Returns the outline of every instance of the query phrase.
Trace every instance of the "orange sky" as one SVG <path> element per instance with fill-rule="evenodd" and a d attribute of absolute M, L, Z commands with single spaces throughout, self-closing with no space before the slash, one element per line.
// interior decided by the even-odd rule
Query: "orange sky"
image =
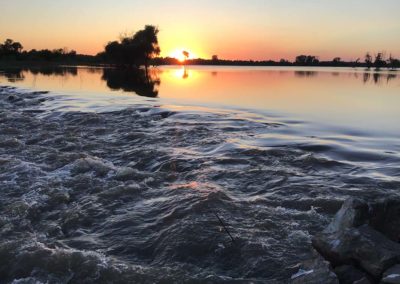
<path fill-rule="evenodd" d="M 316 55 L 325 60 L 340 56 L 347 60 L 361 57 L 368 51 L 374 52 L 383 51 L 391 52 L 396 56 L 400 56 L 400 24 L 397 13 L 400 9 L 400 0 L 344 0 L 328 1 L 304 0 L 300 1 L 288 0 L 227 0 L 217 1 L 205 0 L 199 1 L 189 0 L 151 1 L 121 0 L 112 2 L 104 0 L 69 1 L 65 0 L 14 0 L 1 3 L 2 16 L 0 18 L 0 40 L 11 38 L 21 42 L 26 49 L 56 48 L 65 47 L 76 50 L 81 53 L 95 54 L 101 50 L 107 42 L 118 38 L 121 33 L 130 32 L 143 28 L 145 24 L 153 24 L 159 26 L 160 30 L 159 38 L 163 56 L 169 56 L 178 50 L 185 49 L 197 57 L 209 58 L 214 54 L 225 59 L 252 59 L 257 60 L 286 58 L 292 61 L 295 56 L 303 53 Z"/>

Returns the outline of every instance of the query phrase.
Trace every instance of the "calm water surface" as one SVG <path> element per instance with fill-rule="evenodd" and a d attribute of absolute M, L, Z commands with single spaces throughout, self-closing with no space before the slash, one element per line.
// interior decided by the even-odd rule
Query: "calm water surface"
<path fill-rule="evenodd" d="M 298 271 L 296 264 L 310 256 L 310 236 L 323 228 L 348 196 L 355 196 L 369 200 L 397 194 L 400 186 L 400 76 L 395 72 L 337 68 L 191 67 L 154 67 L 147 78 L 143 72 L 81 67 L 0 70 L 0 85 L 17 88 L 0 88 L 0 179 L 2 190 L 0 198 L 0 254 L 5 261 L 1 262 L 0 277 L 10 281 L 17 279 L 63 282 L 129 282 L 185 281 L 286 283 L 292 274 Z M 223 221 L 234 239 L 233 243 L 218 217 Z M 50 91 L 45 94 L 32 91 Z"/>
<path fill-rule="evenodd" d="M 186 68 L 182 67 L 160 67 L 151 70 L 151 82 L 147 87 L 144 78 L 138 80 L 132 72 L 108 69 L 79 67 L 36 69 L 27 70 L 19 69 L 0 70 L 0 83 L 4 85 L 13 85 L 24 88 L 50 91 L 75 98 L 64 105 L 78 109 L 110 109 L 150 101 L 136 96 L 156 97 L 155 103 L 164 105 L 187 106 L 200 106 L 208 108 L 221 108 L 274 116 L 285 116 L 296 120 L 316 122 L 348 130 L 352 129 L 361 132 L 395 134 L 400 132 L 399 119 L 399 99 L 400 77 L 396 71 L 376 72 L 350 68 L 315 68 L 229 67 L 197 67 L 191 66 Z"/>

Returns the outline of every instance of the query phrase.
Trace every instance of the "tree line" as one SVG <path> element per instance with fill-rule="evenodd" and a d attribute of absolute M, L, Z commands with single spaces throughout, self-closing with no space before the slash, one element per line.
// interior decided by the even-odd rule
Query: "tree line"
<path fill-rule="evenodd" d="M 374 68 L 378 70 L 382 68 L 388 68 L 393 69 L 400 68 L 400 60 L 390 56 L 386 58 L 385 53 L 381 52 L 372 57 L 369 52 L 366 54 L 364 62 L 359 59 L 352 61 L 343 61 L 340 57 L 336 57 L 329 61 L 321 61 L 318 56 L 310 55 L 298 55 L 293 62 L 286 59 L 282 59 L 278 61 L 268 60 L 259 61 L 249 60 L 228 60 L 218 59 L 218 55 L 213 55 L 211 59 L 191 59 L 184 62 L 185 65 L 223 65 L 230 66 L 228 65 L 237 66 L 310 66 L 333 67 L 364 67 L 368 69 Z M 176 65 L 183 64 L 177 58 L 165 57 L 163 58 L 156 58 L 153 60 L 155 65 Z"/>
<path fill-rule="evenodd" d="M 282 58 L 280 61 L 266 60 L 262 61 L 244 60 L 227 60 L 219 59 L 217 55 L 213 55 L 210 59 L 188 59 L 189 53 L 185 51 L 184 54 L 185 60 L 182 64 L 178 59 L 169 57 L 158 57 L 161 51 L 158 40 L 159 29 L 155 26 L 147 25 L 143 29 L 133 34 L 123 36 L 118 40 L 108 42 L 105 46 L 104 50 L 95 56 L 82 55 L 73 50 L 70 51 L 66 48 L 51 50 L 46 49 L 42 50 L 36 50 L 24 51 L 21 43 L 8 39 L 2 44 L 0 44 L 0 60 L 39 61 L 46 61 L 80 63 L 107 64 L 123 67 L 131 67 L 136 68 L 144 66 L 146 70 L 149 65 L 177 65 L 181 64 L 192 65 L 227 65 L 250 66 L 323 66 L 346 67 L 366 67 L 367 69 L 374 68 L 378 70 L 382 68 L 389 68 L 393 69 L 400 68 L 400 60 L 395 58 L 391 55 L 387 56 L 385 52 L 378 52 L 374 56 L 367 52 L 363 60 L 359 59 L 352 61 L 344 61 L 340 57 L 336 57 L 329 61 L 321 61 L 318 56 L 312 55 L 298 55 L 293 62 Z"/>
<path fill-rule="evenodd" d="M 69 50 L 66 48 L 53 49 L 53 50 L 46 49 L 38 50 L 34 49 L 27 51 L 23 50 L 22 44 L 11 39 L 6 39 L 3 44 L 0 44 L 0 60 L 7 61 L 25 61 L 32 62 L 36 61 L 45 62 L 85 62 L 96 61 L 92 56 L 77 54 L 76 50 Z"/>

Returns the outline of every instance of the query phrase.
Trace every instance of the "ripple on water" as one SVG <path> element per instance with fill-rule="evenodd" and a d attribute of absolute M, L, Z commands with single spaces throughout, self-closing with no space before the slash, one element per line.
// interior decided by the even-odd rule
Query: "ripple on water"
<path fill-rule="evenodd" d="M 358 147 L 357 137 L 338 139 L 342 133 L 328 137 L 309 135 L 298 130 L 306 123 L 294 124 L 288 120 L 279 122 L 257 116 L 240 117 L 239 113 L 181 110 L 139 105 L 135 107 L 110 112 L 38 111 L 41 100 L 49 100 L 52 95 L 31 93 L 9 88 L 0 88 L 0 179 L 2 191 L 0 198 L 0 278 L 10 282 L 110 282 L 126 283 L 139 282 L 231 282 L 236 281 L 285 282 L 296 270 L 296 263 L 309 256 L 310 235 L 324 227 L 346 197 L 362 195 L 369 200 L 385 194 L 395 194 L 400 184 L 398 151 L 383 152 L 370 146 Z M 10 94 L 15 100 L 7 100 Z"/>

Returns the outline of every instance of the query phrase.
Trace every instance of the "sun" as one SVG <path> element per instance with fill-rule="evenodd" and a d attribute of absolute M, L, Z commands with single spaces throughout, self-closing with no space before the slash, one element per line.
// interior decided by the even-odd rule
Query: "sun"
<path fill-rule="evenodd" d="M 191 59 L 195 58 L 195 55 L 190 51 L 186 49 L 177 49 L 172 52 L 171 51 L 170 57 L 175 58 L 180 62 L 184 62 L 187 59 Z M 188 52 L 188 57 L 186 58 L 184 54 L 185 51 Z"/>

